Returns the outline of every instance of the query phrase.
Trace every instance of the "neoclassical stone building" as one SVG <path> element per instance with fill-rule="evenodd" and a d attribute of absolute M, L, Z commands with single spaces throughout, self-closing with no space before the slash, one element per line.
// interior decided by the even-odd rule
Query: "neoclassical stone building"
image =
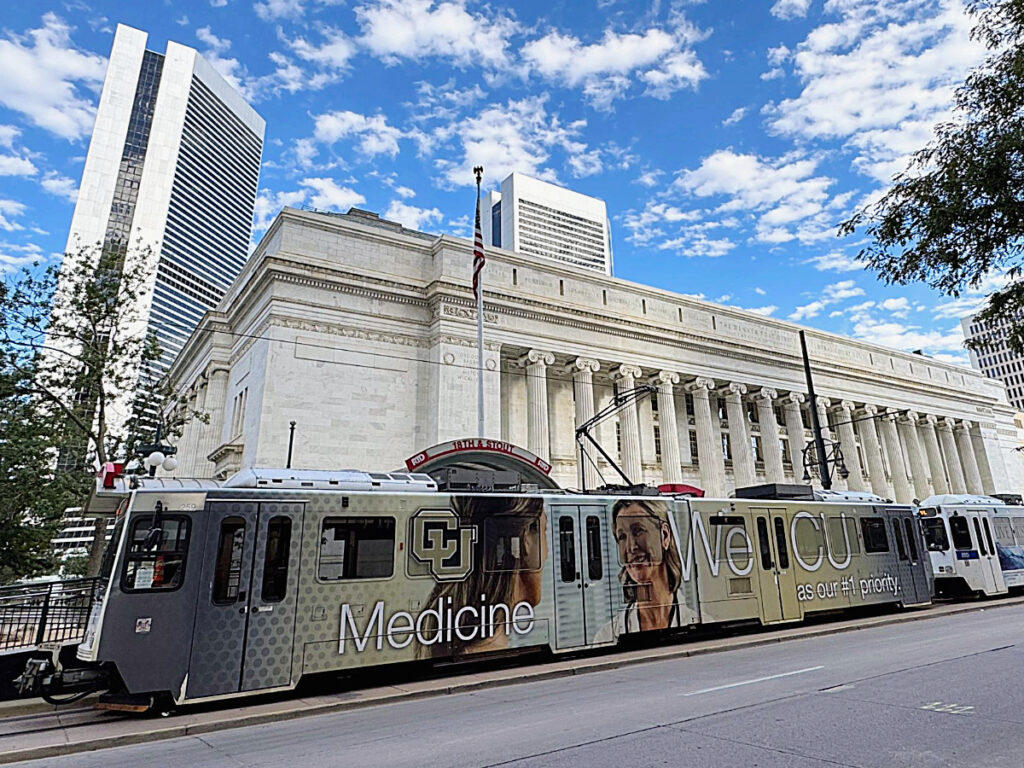
<path fill-rule="evenodd" d="M 471 243 L 454 237 L 425 235 L 356 210 L 340 215 L 285 209 L 279 215 L 217 310 L 207 315 L 174 364 L 171 377 L 194 409 L 209 413 L 209 422 L 190 420 L 179 440 L 180 476 L 224 477 L 244 466 L 285 466 L 290 422 L 296 421 L 293 467 L 392 470 L 425 446 L 477 434 L 475 308 L 470 289 Z M 554 478 L 566 487 L 619 481 L 606 465 L 578 461 L 574 428 L 612 401 L 613 394 L 649 382 L 657 390 L 596 427 L 596 437 L 633 480 L 689 482 L 720 496 L 740 486 L 769 481 L 801 482 L 810 422 L 796 325 L 586 271 L 492 248 L 485 272 L 485 434 L 523 446 L 552 463 Z M 1024 473 L 1003 385 L 963 368 L 810 329 L 806 331 L 822 422 L 843 450 L 850 478 L 837 486 L 874 492 L 903 502 L 945 492 L 1024 491 Z"/>

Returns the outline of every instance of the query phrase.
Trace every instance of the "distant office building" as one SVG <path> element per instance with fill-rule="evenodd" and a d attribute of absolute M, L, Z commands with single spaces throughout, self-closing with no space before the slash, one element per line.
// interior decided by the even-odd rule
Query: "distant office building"
<path fill-rule="evenodd" d="M 1020 321 L 1005 320 L 996 324 L 980 322 L 974 316 L 960 320 L 966 341 L 983 340 L 985 345 L 978 350 L 968 349 L 972 366 L 983 373 L 986 377 L 1002 381 L 1007 390 L 1007 400 L 1019 411 L 1024 411 L 1024 356 L 1012 351 L 1007 344 L 1007 332 L 1012 322 Z"/>
<path fill-rule="evenodd" d="M 146 49 L 147 33 L 118 24 L 69 234 L 67 252 L 102 243 L 105 253 L 123 257 L 136 247 L 152 247 L 152 299 L 147 322 L 164 350 L 158 368 L 167 369 L 206 310 L 216 307 L 248 258 L 265 122 L 245 101 L 195 50 L 170 41 L 163 55 Z"/>
<path fill-rule="evenodd" d="M 519 173 L 512 173 L 501 182 L 500 192 L 489 192 L 482 201 L 481 222 L 485 244 L 515 252 L 545 258 L 612 275 L 612 256 L 610 231 L 605 202 Z"/>

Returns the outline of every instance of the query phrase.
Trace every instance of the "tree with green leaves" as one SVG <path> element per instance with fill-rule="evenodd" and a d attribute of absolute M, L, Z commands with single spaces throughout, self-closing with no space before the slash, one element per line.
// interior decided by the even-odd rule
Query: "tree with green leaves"
<path fill-rule="evenodd" d="M 162 351 L 145 321 L 150 289 L 149 271 L 156 267 L 152 252 L 144 247 L 115 257 L 97 246 L 66 254 L 61 265 L 28 269 L 7 277 L 0 289 L 0 369 L 6 389 L 0 391 L 0 405 L 18 417 L 0 421 L 0 443 L 13 466 L 25 467 L 0 478 L 0 482 L 11 484 L 10 509 L 3 512 L 12 532 L 21 520 L 19 555 L 0 563 L 0 575 L 28 576 L 49 550 L 48 535 L 34 530 L 36 521 L 51 521 L 49 501 L 43 510 L 32 503 L 33 493 L 51 494 L 56 505 L 83 507 L 87 515 L 94 473 L 106 462 L 129 460 L 137 443 L 152 438 L 156 420 L 169 410 L 167 388 L 154 372 Z M 14 482 L 26 483 L 24 493 L 15 493 Z M 98 561 L 101 540 L 92 555 Z M 174 431 L 165 424 L 165 434 Z"/>
<path fill-rule="evenodd" d="M 988 279 L 1006 274 L 1006 285 L 992 294 L 979 316 L 982 321 L 1011 320 L 1010 346 L 1024 353 L 1024 181 L 1024 0 L 968 0 L 968 10 L 975 22 L 971 37 L 983 43 L 989 52 L 985 61 L 971 72 L 955 95 L 954 120 L 937 126 L 934 141 L 914 154 L 907 170 L 901 173 L 879 201 L 857 212 L 840 226 L 840 234 L 852 234 L 863 229 L 870 240 L 858 255 L 888 283 L 904 284 L 919 280 L 954 297 L 982 285 Z"/>

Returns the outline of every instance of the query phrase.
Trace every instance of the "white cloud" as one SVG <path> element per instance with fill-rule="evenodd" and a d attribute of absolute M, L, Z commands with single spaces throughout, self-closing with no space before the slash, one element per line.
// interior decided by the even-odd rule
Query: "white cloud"
<path fill-rule="evenodd" d="M 607 28 L 600 42 L 586 44 L 574 35 L 553 31 L 524 45 L 521 54 L 527 69 L 568 87 L 581 88 L 590 103 L 597 108 L 609 108 L 612 102 L 623 95 L 632 83 L 632 77 L 646 85 L 646 93 L 660 99 L 668 98 L 673 92 L 687 87 L 695 88 L 708 74 L 691 47 L 693 43 L 703 38 L 704 34 L 680 17 L 675 19 L 673 29 L 652 28 L 642 33 L 617 33 Z"/>
<path fill-rule="evenodd" d="M 279 19 L 286 19 L 295 20 L 302 16 L 304 9 L 302 0 L 263 0 L 254 4 L 254 9 L 259 17 L 266 21 L 273 21 Z"/>
<path fill-rule="evenodd" d="M 829 203 L 829 189 L 836 181 L 832 178 L 815 174 L 819 160 L 812 158 L 793 156 L 771 160 L 750 154 L 738 154 L 730 149 L 717 151 L 705 158 L 697 169 L 682 171 L 672 185 L 676 188 L 699 197 L 717 197 L 726 199 L 717 209 L 720 213 L 747 210 L 759 212 L 756 239 L 765 242 L 784 242 L 794 239 L 810 242 L 823 237 L 822 226 L 799 226 L 803 224 L 814 224 L 821 218 Z"/>
<path fill-rule="evenodd" d="M 77 201 L 78 193 L 78 187 L 73 179 L 64 176 L 55 171 L 48 171 L 40 182 L 43 188 L 49 193 L 59 197 L 63 197 L 73 203 Z"/>
<path fill-rule="evenodd" d="M 466 10 L 464 0 L 452 0 L 436 3 L 431 0 L 374 0 L 357 7 L 355 11 L 363 32 L 361 43 L 388 64 L 394 64 L 403 58 L 416 60 L 429 57 L 449 58 L 459 66 L 481 66 L 503 69 L 507 64 L 508 39 L 518 28 L 518 24 L 501 12 L 488 8 L 486 14 L 473 14 Z"/>
<path fill-rule="evenodd" d="M 865 267 L 864 263 L 851 256 L 840 251 L 833 251 L 826 254 L 808 259 L 805 263 L 813 264 L 816 270 L 821 271 L 833 271 L 841 273 L 860 271 Z"/>
<path fill-rule="evenodd" d="M 260 190 L 255 202 L 253 230 L 254 234 L 262 232 L 268 228 L 273 219 L 283 207 L 299 207 L 305 202 L 307 195 L 306 189 L 292 191 L 274 192 L 265 188 Z"/>
<path fill-rule="evenodd" d="M 683 228 L 682 234 L 678 237 L 661 242 L 656 246 L 660 250 L 670 250 L 687 257 L 698 257 L 717 258 L 725 255 L 736 247 L 736 243 L 728 238 L 709 238 L 703 231 L 693 228 Z"/>
<path fill-rule="evenodd" d="M 324 39 L 319 45 L 311 43 L 301 36 L 287 41 L 293 52 L 302 59 L 322 66 L 332 70 L 347 70 L 350 61 L 356 52 L 356 45 L 339 30 L 332 28 L 321 29 Z"/>
<path fill-rule="evenodd" d="M 889 298 L 884 300 L 876 305 L 881 309 L 892 313 L 898 316 L 905 316 L 910 310 L 910 305 L 909 300 L 905 297 L 898 297 L 894 298 Z"/>
<path fill-rule="evenodd" d="M 399 186 L 395 188 L 395 192 L 403 198 L 408 199 L 415 197 L 415 191 L 407 187 L 403 186 Z"/>
<path fill-rule="evenodd" d="M 942 302 L 932 309 L 932 313 L 934 318 L 938 320 L 944 319 L 963 318 L 974 314 L 985 304 L 986 299 L 980 297 L 965 296 Z"/>
<path fill-rule="evenodd" d="M 0 147 L 11 148 L 15 139 L 20 135 L 21 131 L 17 127 L 9 125 L 0 125 Z"/>
<path fill-rule="evenodd" d="M 40 247 L 35 242 L 22 245 L 0 242 L 0 274 L 9 273 L 38 261 L 44 261 L 45 257 Z"/>
<path fill-rule="evenodd" d="M 599 150 L 591 150 L 591 151 L 579 153 L 570 157 L 568 162 L 571 170 L 574 177 L 580 178 L 597 174 L 605 168 Z"/>
<path fill-rule="evenodd" d="M 588 148 L 576 138 L 586 122 L 580 120 L 564 126 L 557 116 L 548 114 L 545 94 L 488 106 L 469 118 L 452 119 L 435 133 L 437 140 L 457 139 L 462 145 L 462 160 L 439 160 L 437 164 L 450 184 L 461 185 L 473 183 L 472 168 L 477 165 L 484 166 L 484 185 L 498 183 L 513 171 L 558 183 L 558 175 L 548 164 L 553 149 L 561 149 L 568 153 L 570 162 L 573 157 L 588 153 Z"/>
<path fill-rule="evenodd" d="M 213 7 L 218 8 L 226 6 L 228 4 L 228 0 L 210 0 L 210 5 Z"/>
<path fill-rule="evenodd" d="M 760 306 L 762 307 L 745 308 L 745 311 L 763 316 L 771 316 L 778 310 L 778 306 L 773 305 Z"/>
<path fill-rule="evenodd" d="M 361 205 L 366 202 L 365 197 L 349 187 L 341 187 L 331 178 L 302 178 L 300 185 L 307 188 L 311 191 L 310 204 L 317 209 L 345 212 L 351 207 Z"/>
<path fill-rule="evenodd" d="M 772 132 L 800 140 L 841 139 L 854 156 L 853 167 L 882 182 L 905 167 L 907 155 L 930 139 L 933 124 L 949 118 L 952 92 L 969 68 L 979 62 L 985 53 L 982 44 L 970 40 L 970 19 L 959 0 L 902 0 L 880 4 L 874 0 L 830 0 L 824 9 L 838 20 L 817 26 L 797 48 L 789 59 L 804 88 L 799 95 L 765 107 Z"/>
<path fill-rule="evenodd" d="M 332 144 L 344 138 L 353 138 L 366 159 L 382 154 L 394 157 L 399 153 L 398 141 L 405 135 L 402 131 L 388 124 L 386 119 L 382 114 L 367 116 L 349 111 L 337 111 L 315 116 L 314 136 L 318 141 L 328 144 Z"/>
<path fill-rule="evenodd" d="M 7 199 L 0 198 L 0 229 L 7 231 L 14 231 L 23 229 L 23 227 L 11 219 L 21 216 L 26 209 L 25 205 L 19 202 Z"/>
<path fill-rule="evenodd" d="M 0 104 L 24 115 L 34 124 L 60 137 L 71 140 L 80 139 L 92 130 L 95 113 L 93 93 L 83 96 L 79 90 L 80 85 L 92 91 L 99 89 L 105 74 L 106 62 L 103 57 L 76 49 L 70 41 L 71 28 L 51 11 L 42 16 L 43 26 L 21 35 L 10 33 L 8 39 L 0 40 Z"/>
<path fill-rule="evenodd" d="M 27 158 L 11 155 L 0 155 L 0 176 L 30 176 L 35 175 L 38 171 L 34 164 Z"/>
<path fill-rule="evenodd" d="M 650 188 L 657 186 L 659 183 L 659 178 L 665 173 L 657 168 L 652 170 L 644 170 L 641 174 L 635 181 L 643 186 Z"/>
<path fill-rule="evenodd" d="M 811 0 L 776 0 L 770 11 L 772 15 L 782 19 L 786 19 L 801 18 L 806 16 L 811 4 Z"/>
<path fill-rule="evenodd" d="M 739 107 L 732 112 L 727 118 L 722 121 L 722 126 L 730 126 L 739 123 L 747 113 L 748 109 L 747 107 Z"/>
<path fill-rule="evenodd" d="M 827 307 L 833 305 L 850 298 L 865 295 L 865 290 L 855 285 L 854 280 L 846 280 L 827 285 L 819 298 L 804 305 L 797 307 L 789 316 L 789 320 L 800 321 L 816 317 Z"/>
<path fill-rule="evenodd" d="M 399 200 L 394 200 L 382 216 L 385 219 L 398 222 L 407 228 L 421 231 L 425 231 L 433 225 L 443 220 L 443 213 L 437 208 L 427 209 L 409 205 Z"/>
<path fill-rule="evenodd" d="M 762 288 L 760 287 L 755 287 L 754 290 L 755 293 L 762 296 L 766 295 L 767 292 Z"/>

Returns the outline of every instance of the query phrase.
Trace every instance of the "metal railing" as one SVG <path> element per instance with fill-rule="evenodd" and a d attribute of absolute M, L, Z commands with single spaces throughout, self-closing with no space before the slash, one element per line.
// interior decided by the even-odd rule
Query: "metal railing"
<path fill-rule="evenodd" d="M 0 655 L 32 650 L 42 643 L 76 644 L 84 638 L 90 613 L 100 587 L 100 578 L 85 578 L 71 580 L 0 588 Z"/>

